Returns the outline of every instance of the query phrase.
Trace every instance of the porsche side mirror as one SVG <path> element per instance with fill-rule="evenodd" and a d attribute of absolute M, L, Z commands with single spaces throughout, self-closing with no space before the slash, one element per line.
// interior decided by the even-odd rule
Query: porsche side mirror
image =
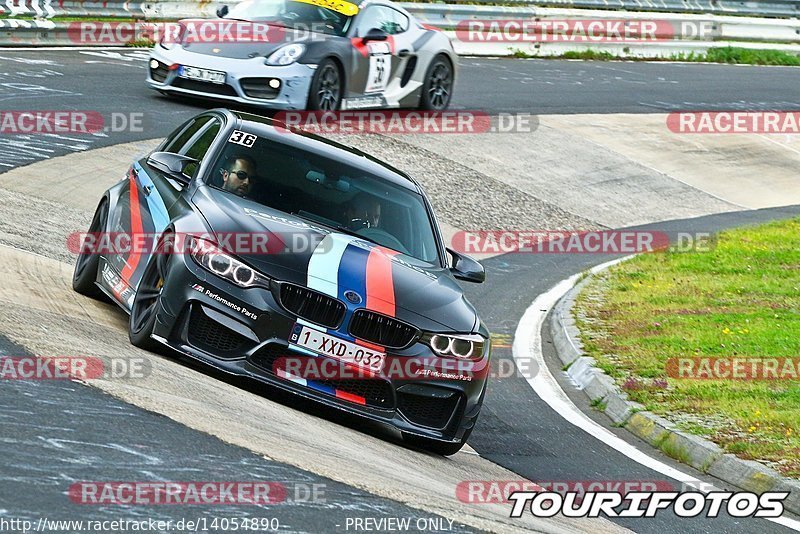
<path fill-rule="evenodd" d="M 216 10 L 216 14 L 218 18 L 223 18 L 228 14 L 229 10 L 228 5 L 224 5 L 222 6 Z"/>
<path fill-rule="evenodd" d="M 198 160 L 187 156 L 168 152 L 155 152 L 148 157 L 147 163 L 151 166 L 186 186 L 190 182 L 190 178 L 184 174 L 184 171 L 189 164 L 194 163 L 198 163 Z"/>
<path fill-rule="evenodd" d="M 452 266 L 450 270 L 455 278 L 466 281 L 476 283 L 481 283 L 485 281 L 486 276 L 484 267 L 476 260 L 466 255 L 457 252 L 451 249 L 447 248 L 447 252 L 452 256 Z"/>
<path fill-rule="evenodd" d="M 362 42 L 375 41 L 386 41 L 388 38 L 388 34 L 384 31 L 378 28 L 371 28 L 362 39 Z"/>

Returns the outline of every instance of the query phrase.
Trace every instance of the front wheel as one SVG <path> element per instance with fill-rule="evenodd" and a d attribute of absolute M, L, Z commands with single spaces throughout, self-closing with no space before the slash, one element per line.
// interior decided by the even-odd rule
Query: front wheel
<path fill-rule="evenodd" d="M 451 63 L 445 56 L 439 55 L 433 59 L 426 73 L 419 105 L 420 109 L 434 111 L 441 111 L 447 108 L 451 99 L 453 88 L 453 81 L 454 77 Z"/>
<path fill-rule="evenodd" d="M 96 251 L 92 251 L 90 246 L 85 240 L 81 245 L 81 250 L 76 261 L 73 275 L 72 284 L 73 290 L 86 296 L 100 300 L 105 300 L 105 295 L 96 284 L 100 260 L 100 256 Z M 108 214 L 108 203 L 104 200 L 98 207 L 94 215 L 88 232 L 96 238 L 105 230 Z"/>
<path fill-rule="evenodd" d="M 146 350 L 155 352 L 161 345 L 151 337 L 153 332 L 160 303 L 160 299 L 166 278 L 167 262 L 168 257 L 164 251 L 163 247 L 159 247 L 151 257 L 146 267 L 136 292 L 129 319 L 129 339 L 133 345 Z"/>
<path fill-rule="evenodd" d="M 326 59 L 321 62 L 317 68 L 311 83 L 309 94 L 307 107 L 309 110 L 330 111 L 334 111 L 338 110 L 342 100 L 344 84 L 342 76 L 336 63 L 331 59 Z"/>

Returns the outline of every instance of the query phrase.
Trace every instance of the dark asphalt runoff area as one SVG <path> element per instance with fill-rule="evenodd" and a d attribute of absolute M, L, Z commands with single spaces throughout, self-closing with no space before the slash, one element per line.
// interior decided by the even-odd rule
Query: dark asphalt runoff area
<path fill-rule="evenodd" d="M 275 517 L 296 531 L 323 531 L 333 520 L 357 514 L 420 517 L 420 512 L 289 466 L 278 464 L 152 413 L 124 404 L 85 385 L 45 381 L 9 383 L 0 388 L 0 419 L 5 460 L 0 468 L 0 517 L 40 517 L 44 511 L 55 518 L 110 518 L 124 510 L 118 507 L 77 507 L 64 496 L 68 486 L 78 479 L 126 480 L 225 479 L 283 481 L 287 487 L 298 484 L 325 484 L 326 502 L 287 503 L 258 510 L 160 507 L 125 510 L 125 514 L 174 518 L 244 514 Z M 453 108 L 540 114 L 589 113 L 647 113 L 680 110 L 767 109 L 800 110 L 800 69 L 792 68 L 622 62 L 583 62 L 542 60 L 464 59 L 462 63 Z M 215 103 L 170 100 L 145 87 L 146 50 L 31 51 L 0 49 L 0 107 L 4 110 L 92 110 L 110 118 L 112 113 L 142 113 L 143 129 L 90 136 L 46 136 L 0 135 L 0 171 L 75 151 L 165 136 L 179 123 Z M 480 421 L 469 443 L 483 456 L 535 481 L 631 480 L 662 481 L 664 477 L 636 463 L 566 422 L 536 395 L 521 376 L 491 382 Z M 512 254 L 485 260 L 489 280 L 484 285 L 465 285 L 466 291 L 493 333 L 511 337 L 523 312 L 538 295 L 566 277 L 608 260 L 610 256 Z M 781 526 L 761 520 L 679 519 L 665 512 L 654 519 L 613 519 L 639 532 L 668 533 L 695 532 L 782 532 Z M 798 215 L 798 207 L 725 214 L 648 226 L 649 230 L 708 231 Z M 686 472 L 693 472 L 640 442 L 641 449 Z M 0 336 L 0 354 L 21 355 L 21 350 Z M 512 358 L 509 347 L 495 350 L 495 364 Z M 604 416 L 592 413 L 578 394 L 573 401 L 608 427 Z M 610 429 L 633 444 L 638 442 L 623 430 Z"/>
<path fill-rule="evenodd" d="M 570 114 L 597 113 L 661 113 L 680 110 L 800 110 L 800 68 L 634 62 L 587 62 L 581 61 L 462 58 L 451 108 L 491 113 Z M 0 135 L 0 172 L 44 158 L 126 142 L 165 136 L 184 120 L 206 109 L 223 105 L 209 101 L 165 97 L 145 85 L 148 51 L 144 49 L 86 50 L 21 50 L 0 48 L 0 110 L 81 110 L 99 112 L 112 128 L 112 113 L 126 114 L 118 123 L 122 131 L 83 135 Z M 140 127 L 132 132 L 125 121 L 139 120 Z"/>
<path fill-rule="evenodd" d="M 258 527 L 247 531 L 274 532 L 354 532 L 356 518 L 396 518 L 408 521 L 412 532 L 423 531 L 415 525 L 451 525 L 447 520 L 285 464 L 277 463 L 166 418 L 120 401 L 92 387 L 67 380 L 4 380 L 0 392 L 0 439 L 4 456 L 0 473 L 0 518 L 31 521 L 34 525 L 45 519 L 52 527 L 59 521 L 172 521 L 165 532 L 196 531 L 192 528 L 180 528 L 178 522 L 198 524 L 198 531 L 221 532 L 234 522 L 255 521 Z M 114 481 L 146 483 L 184 481 L 201 486 L 207 482 L 270 483 L 274 504 L 205 505 L 79 504 L 81 492 L 69 492 L 73 485 Z M 33 356 L 0 334 L 0 357 L 29 357 Z M 477 530 L 452 522 L 452 532 L 473 532 Z M 76 532 L 82 529 L 73 524 L 71 528 L 51 529 L 55 532 Z M 90 487 L 86 499 L 103 494 Z"/>

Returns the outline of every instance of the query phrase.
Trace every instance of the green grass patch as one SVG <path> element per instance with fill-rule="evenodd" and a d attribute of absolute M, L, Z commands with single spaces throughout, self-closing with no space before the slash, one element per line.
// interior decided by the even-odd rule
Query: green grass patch
<path fill-rule="evenodd" d="M 699 62 L 734 64 L 792 66 L 800 66 L 800 55 L 773 49 L 754 49 L 729 46 L 725 47 L 711 48 L 705 53 L 676 53 L 669 56 L 637 57 L 627 55 L 616 55 L 609 52 L 590 49 L 579 51 L 569 51 L 559 55 L 536 55 L 517 48 L 508 48 L 514 58 L 564 59 L 571 59 L 604 61 L 617 60 L 640 61 L 666 61 Z"/>
<path fill-rule="evenodd" d="M 783 51 L 768 49 L 753 49 L 727 46 L 729 47 L 710 48 L 705 54 L 683 53 L 674 54 L 669 58 L 676 61 L 705 62 L 735 64 L 766 65 L 800 66 L 800 56 Z"/>
<path fill-rule="evenodd" d="M 598 366 L 615 379 L 631 400 L 641 403 L 649 410 L 676 422 L 685 431 L 704 436 L 743 458 L 761 460 L 788 476 L 800 477 L 800 380 L 763 380 L 679 379 L 667 375 L 667 361 L 675 357 L 800 357 L 800 218 L 720 233 L 715 250 L 695 253 L 667 252 L 641 255 L 595 277 L 577 299 L 576 316 L 586 352 L 597 360 Z"/>

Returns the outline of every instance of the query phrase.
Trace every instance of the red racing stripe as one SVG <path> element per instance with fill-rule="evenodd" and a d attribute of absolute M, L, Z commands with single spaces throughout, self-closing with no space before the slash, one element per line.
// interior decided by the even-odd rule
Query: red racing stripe
<path fill-rule="evenodd" d="M 366 399 L 363 397 L 349 393 L 343 391 L 335 388 L 335 397 L 339 398 L 363 405 L 366 405 Z"/>
<path fill-rule="evenodd" d="M 141 235 L 143 232 L 143 226 L 138 195 L 138 188 L 132 168 L 129 172 L 130 188 L 130 199 L 131 229 L 132 235 Z M 131 253 L 126 262 L 125 266 L 122 271 L 121 276 L 123 279 L 129 282 L 137 267 L 140 259 L 140 253 L 137 247 L 133 247 Z"/>
<path fill-rule="evenodd" d="M 392 271 L 392 264 L 391 257 L 398 253 L 381 247 L 374 247 L 368 257 L 366 271 L 366 309 L 394 317 L 395 315 L 395 298 Z"/>

